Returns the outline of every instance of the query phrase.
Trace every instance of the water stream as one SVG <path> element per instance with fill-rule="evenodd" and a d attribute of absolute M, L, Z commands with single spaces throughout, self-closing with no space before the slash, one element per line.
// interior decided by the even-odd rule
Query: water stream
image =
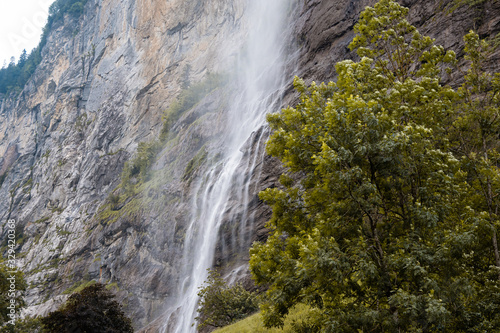
<path fill-rule="evenodd" d="M 241 51 L 233 78 L 235 82 L 228 85 L 232 96 L 228 118 L 227 130 L 223 141 L 227 144 L 223 157 L 211 167 L 207 171 L 198 181 L 192 201 L 191 219 L 186 232 L 180 276 L 181 280 L 173 302 L 168 311 L 161 332 L 166 333 L 185 333 L 196 332 L 196 325 L 193 325 L 198 302 L 198 289 L 207 278 L 207 269 L 213 265 L 215 248 L 217 243 L 223 214 L 232 214 L 227 212 L 229 199 L 235 199 L 243 205 L 248 203 L 250 192 L 257 190 L 250 187 L 249 177 L 261 171 L 255 170 L 258 162 L 262 160 L 264 149 L 261 138 L 264 134 L 265 118 L 266 113 L 279 109 L 284 90 L 291 78 L 284 75 L 287 56 L 284 43 L 287 32 L 287 18 L 294 0 L 249 0 L 245 13 L 246 18 L 247 38 Z M 239 231 L 233 235 L 238 246 L 248 246 L 250 240 L 245 231 L 253 219 L 245 209 L 238 217 L 229 215 L 229 219 L 238 219 Z M 260 136 L 253 142 L 258 142 L 251 157 L 244 159 L 243 146 L 252 136 Z"/>

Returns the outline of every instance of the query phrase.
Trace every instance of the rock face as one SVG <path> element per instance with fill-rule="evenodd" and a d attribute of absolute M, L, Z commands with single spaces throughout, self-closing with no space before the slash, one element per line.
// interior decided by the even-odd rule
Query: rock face
<path fill-rule="evenodd" d="M 294 33 L 297 37 L 301 46 L 298 68 L 298 74 L 306 79 L 318 81 L 331 80 L 335 75 L 335 63 L 345 58 L 355 58 L 347 47 L 354 37 L 353 26 L 357 22 L 360 12 L 367 6 L 372 5 L 377 2 L 372 0 L 352 1 L 332 1 L 308 0 L 295 27 Z M 481 1 L 478 5 L 468 6 L 474 2 L 447 0 L 438 2 L 423 0 L 404 0 L 399 2 L 404 6 L 409 8 L 409 21 L 418 28 L 421 33 L 436 39 L 436 43 L 445 47 L 456 51 L 458 56 L 462 56 L 463 44 L 462 37 L 472 29 L 478 32 L 481 38 L 492 37 L 496 36 L 500 29 L 500 4 L 496 1 Z M 490 57 L 491 69 L 497 71 L 500 67 L 498 48 Z M 456 3 L 464 4 L 454 9 Z M 458 76 L 455 83 L 460 83 Z"/>
<path fill-rule="evenodd" d="M 61 304 L 76 284 L 97 280 L 108 283 L 117 293 L 137 328 L 144 327 L 162 314 L 166 303 L 178 284 L 179 261 L 182 256 L 192 199 L 204 173 L 224 152 L 223 134 L 226 130 L 231 90 L 223 82 L 206 93 L 191 107 L 174 119 L 151 167 L 149 178 L 141 184 L 137 176 L 129 181 L 141 191 L 127 191 L 120 183 L 125 162 L 135 156 L 139 142 L 151 142 L 159 138 L 163 125 L 162 116 L 188 83 L 204 85 L 209 73 L 229 73 L 237 60 L 236 55 L 252 22 L 245 21 L 246 2 L 242 0 L 176 0 L 164 1 L 142 0 L 88 0 L 81 19 L 65 18 L 64 24 L 57 25 L 49 35 L 42 62 L 20 95 L 0 100 L 0 196 L 0 235 L 5 236 L 4 224 L 7 219 L 16 219 L 19 265 L 28 277 L 27 314 L 44 314 Z M 325 0 L 293 1 L 288 13 L 294 23 L 290 28 L 287 41 L 290 64 L 284 71 L 289 85 L 282 93 L 283 105 L 292 104 L 297 97 L 291 88 L 290 75 L 296 74 L 310 81 L 327 81 L 335 78 L 334 66 L 337 61 L 354 56 L 347 47 L 353 36 L 352 28 L 364 6 L 371 5 L 375 1 Z M 220 230 L 213 263 L 225 271 L 229 280 L 241 279 L 250 287 L 247 268 L 248 248 L 252 241 L 266 239 L 265 221 L 270 218 L 270 211 L 257 197 L 259 190 L 276 185 L 281 170 L 278 161 L 265 155 L 263 148 L 269 133 L 265 127 L 250 135 L 242 150 L 244 156 L 239 174 L 249 183 L 244 199 L 232 188 Z M 482 37 L 495 36 L 500 32 L 500 5 L 498 1 L 488 0 L 473 7 L 465 5 L 450 12 L 454 1 L 404 0 L 403 5 L 410 7 L 410 20 L 421 32 L 436 38 L 437 42 L 462 54 L 462 37 L 469 29 L 476 28 Z M 500 71 L 500 52 L 498 48 L 490 57 L 491 69 Z M 460 76 L 451 83 L 459 84 Z"/>
<path fill-rule="evenodd" d="M 134 197 L 135 209 L 112 223 L 96 214 L 110 192 L 117 187 L 124 164 L 136 151 L 138 143 L 152 141 L 160 135 L 163 113 L 175 99 L 187 79 L 194 83 L 202 80 L 208 72 L 216 73 L 224 71 L 239 43 L 244 3 L 231 1 L 87 1 L 83 18 L 76 20 L 68 17 L 51 32 L 43 52 L 43 62 L 18 98 L 1 100 L 0 127 L 0 173 L 6 175 L 1 188 L 0 217 L 3 222 L 10 218 L 17 220 L 19 264 L 26 273 L 30 286 L 27 297 L 28 313 L 44 313 L 54 308 L 45 301 L 60 295 L 64 301 L 66 291 L 76 282 L 100 279 L 114 284 L 138 328 L 157 316 L 156 309 L 164 303 L 175 260 L 181 249 L 182 232 L 175 233 L 177 220 L 182 222 L 186 216 L 190 187 L 182 178 L 188 162 L 201 150 L 202 141 L 207 141 L 225 129 L 220 112 L 221 89 L 216 90 L 178 120 L 174 127 L 176 134 L 159 155 L 158 160 L 170 181 L 145 192 L 146 198 L 161 196 L 170 205 L 150 200 L 160 207 L 151 210 L 143 197 Z M 196 126 L 189 126 L 196 121 L 200 123 Z M 163 220 L 162 212 L 169 217 Z"/>

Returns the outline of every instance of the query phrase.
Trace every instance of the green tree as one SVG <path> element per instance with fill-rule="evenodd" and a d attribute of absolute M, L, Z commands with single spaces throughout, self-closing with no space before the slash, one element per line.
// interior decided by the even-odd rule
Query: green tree
<path fill-rule="evenodd" d="M 23 295 L 26 288 L 26 284 L 23 273 L 19 270 L 14 271 L 2 262 L 0 262 L 0 325 L 13 320 L 15 321 L 18 317 L 20 309 L 24 304 Z M 10 286 L 14 286 L 13 290 Z M 10 312 L 12 308 L 14 312 Z M 11 302 L 12 299 L 14 303 Z"/>
<path fill-rule="evenodd" d="M 499 213 L 500 203 L 498 197 L 500 190 L 500 156 L 498 152 L 500 145 L 499 129 L 500 125 L 500 73 L 488 73 L 485 67 L 487 56 L 493 51 L 486 41 L 481 41 L 476 33 L 471 32 L 465 36 L 465 58 L 470 64 L 468 71 L 464 74 L 465 82 L 458 91 L 460 98 L 455 105 L 456 113 L 450 131 L 451 150 L 460 160 L 462 169 L 467 173 L 468 193 L 465 205 L 471 207 L 475 213 L 463 227 L 467 234 L 475 238 L 475 243 L 462 249 L 467 253 L 467 262 L 469 266 L 468 279 L 479 286 L 468 300 L 458 309 L 456 327 L 473 327 L 472 331 L 497 331 L 500 318 L 500 258 L 498 246 L 498 233 L 500 229 Z"/>
<path fill-rule="evenodd" d="M 195 319 L 199 321 L 198 328 L 200 329 L 207 326 L 218 327 L 223 327 L 243 318 L 256 311 L 258 307 L 255 294 L 244 289 L 244 287 L 240 284 L 229 286 L 226 283 L 215 270 L 209 270 L 209 275 L 204 287 L 200 287 L 198 295 L 201 298 L 198 310 L 199 316 Z"/>
<path fill-rule="evenodd" d="M 465 36 L 466 47 L 465 45 L 466 58 L 471 65 L 465 77 L 465 82 L 459 91 L 462 95 L 465 103 L 460 104 L 459 115 L 454 124 L 458 131 L 458 137 L 459 141 L 458 152 L 464 159 L 465 164 L 470 176 L 469 182 L 480 197 L 478 204 L 480 211 L 487 213 L 488 227 L 491 231 L 491 239 L 498 276 L 500 280 L 500 256 L 498 247 L 497 232 L 500 225 L 498 216 L 500 205 L 498 198 L 500 191 L 500 175 L 499 171 L 500 159 L 498 152 L 500 145 L 499 131 L 500 125 L 500 73 L 491 74 L 484 69 L 484 65 L 487 55 L 490 51 L 488 43 L 480 40 L 477 34 L 471 32 Z"/>
<path fill-rule="evenodd" d="M 105 289 L 104 285 L 97 283 L 85 288 L 80 292 L 72 294 L 62 308 L 49 314 L 48 316 L 41 319 L 43 329 L 53 333 L 77 333 L 81 332 L 104 333 L 115 333 L 134 332 L 130 319 L 125 316 L 118 302 L 114 300 L 114 295 L 109 291 Z"/>
<path fill-rule="evenodd" d="M 22 69 L 24 66 L 27 60 L 27 53 L 25 49 L 24 48 L 19 58 L 18 64 L 17 65 Z"/>
<path fill-rule="evenodd" d="M 42 59 L 41 52 L 47 41 L 48 36 L 54 24 L 62 22 L 65 15 L 68 14 L 75 18 L 79 18 L 82 14 L 87 0 L 55 0 L 49 8 L 49 14 L 46 25 L 44 26 L 42 36 L 38 45 L 28 56 L 24 49 L 17 64 L 13 56 L 8 67 L 0 69 L 0 94 L 15 91 L 20 92 L 28 80 L 31 76 Z"/>
<path fill-rule="evenodd" d="M 41 325 L 41 321 L 40 317 L 33 318 L 31 317 L 27 317 L 23 319 L 17 319 L 13 325 L 7 325 L 0 327 L 0 333 L 28 333 L 26 332 L 33 333 L 52 333 L 43 330 Z"/>
<path fill-rule="evenodd" d="M 485 265 L 475 266 L 471 259 L 480 237 L 474 224 L 481 214 L 471 202 L 470 173 L 463 169 L 462 157 L 452 153 L 456 147 L 450 140 L 450 129 L 456 120 L 457 106 L 463 94 L 441 84 L 441 80 L 456 62 L 454 53 L 445 51 L 430 38 L 422 35 L 406 21 L 407 9 L 390 0 L 382 0 L 373 7 L 366 7 L 354 29 L 357 34 L 350 46 L 357 51 L 361 61 L 342 61 L 336 65 L 337 83 L 306 86 L 298 77 L 293 84 L 301 96 L 298 105 L 267 117 L 273 131 L 266 150 L 282 161 L 289 171 L 280 178 L 281 188 L 268 189 L 259 196 L 273 207 L 273 215 L 268 224 L 271 234 L 265 244 L 256 243 L 251 250 L 250 266 L 257 283 L 270 285 L 262 310 L 265 326 L 281 326 L 289 309 L 301 301 L 318 310 L 309 325 L 327 332 L 430 332 L 450 329 L 455 332 L 475 331 L 479 322 L 485 321 L 482 310 L 491 311 L 488 329 L 498 330 L 500 322 L 493 313 L 498 312 L 498 282 L 487 274 L 479 281 L 474 274 L 490 271 Z M 489 293 L 493 296 L 489 301 L 484 296 Z"/>

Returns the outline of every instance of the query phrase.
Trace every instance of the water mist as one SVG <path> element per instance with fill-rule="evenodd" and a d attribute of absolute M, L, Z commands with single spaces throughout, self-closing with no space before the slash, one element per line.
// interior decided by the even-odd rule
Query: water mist
<path fill-rule="evenodd" d="M 198 302 L 198 289 L 207 278 L 207 271 L 213 264 L 215 250 L 223 217 L 227 220 L 237 219 L 236 223 L 240 224 L 238 234 L 234 234 L 235 243 L 248 247 L 250 240 L 245 231 L 252 221 L 252 216 L 248 216 L 246 209 L 237 216 L 226 210 L 229 199 L 236 200 L 243 205 L 247 204 L 250 193 L 256 189 L 250 188 L 250 175 L 256 173 L 256 164 L 263 159 L 264 149 L 262 139 L 266 113 L 278 110 L 285 86 L 291 82 L 291 77 L 285 77 L 285 63 L 288 59 L 283 45 L 287 35 L 287 15 L 294 0 L 248 0 L 245 12 L 246 40 L 238 57 L 236 72 L 232 75 L 234 82 L 229 83 L 230 106 L 223 140 L 226 144 L 223 155 L 197 181 L 192 199 L 191 218 L 185 236 L 179 286 L 173 297 L 174 301 L 167 312 L 161 332 L 176 333 L 196 332 L 196 325 L 193 325 Z M 260 136 L 251 141 L 258 143 L 251 157 L 244 160 L 242 146 L 253 136 Z"/>

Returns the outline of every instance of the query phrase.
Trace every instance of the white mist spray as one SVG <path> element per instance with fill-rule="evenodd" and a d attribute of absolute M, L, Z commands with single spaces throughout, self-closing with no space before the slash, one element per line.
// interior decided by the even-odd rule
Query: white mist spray
<path fill-rule="evenodd" d="M 290 82 L 290 78 L 284 78 L 284 64 L 286 57 L 283 44 L 286 36 L 285 19 L 293 0 L 248 0 L 247 8 L 245 13 L 248 31 L 245 46 L 239 58 L 234 84 L 228 85 L 235 88 L 231 91 L 233 103 L 228 115 L 228 125 L 224 140 L 228 144 L 223 159 L 210 168 L 198 183 L 192 202 L 192 218 L 186 232 L 182 264 L 181 279 L 175 298 L 175 302 L 167 313 L 162 333 L 187 333 L 196 331 L 196 325 L 193 325 L 198 302 L 198 289 L 207 278 L 207 269 L 213 265 L 215 248 L 218 238 L 219 230 L 229 197 L 230 188 L 238 189 L 237 199 L 247 204 L 250 180 L 237 172 L 241 167 L 243 153 L 239 150 L 254 132 L 261 136 L 264 131 L 256 131 L 265 124 L 265 114 L 271 111 L 276 111 L 285 86 L 284 82 Z M 254 158 L 246 162 L 244 175 L 255 168 L 256 160 L 262 157 L 263 147 L 256 147 L 261 151 L 256 153 Z M 246 223 L 249 218 L 245 211 L 241 223 Z M 246 237 L 243 233 L 238 237 Z"/>

